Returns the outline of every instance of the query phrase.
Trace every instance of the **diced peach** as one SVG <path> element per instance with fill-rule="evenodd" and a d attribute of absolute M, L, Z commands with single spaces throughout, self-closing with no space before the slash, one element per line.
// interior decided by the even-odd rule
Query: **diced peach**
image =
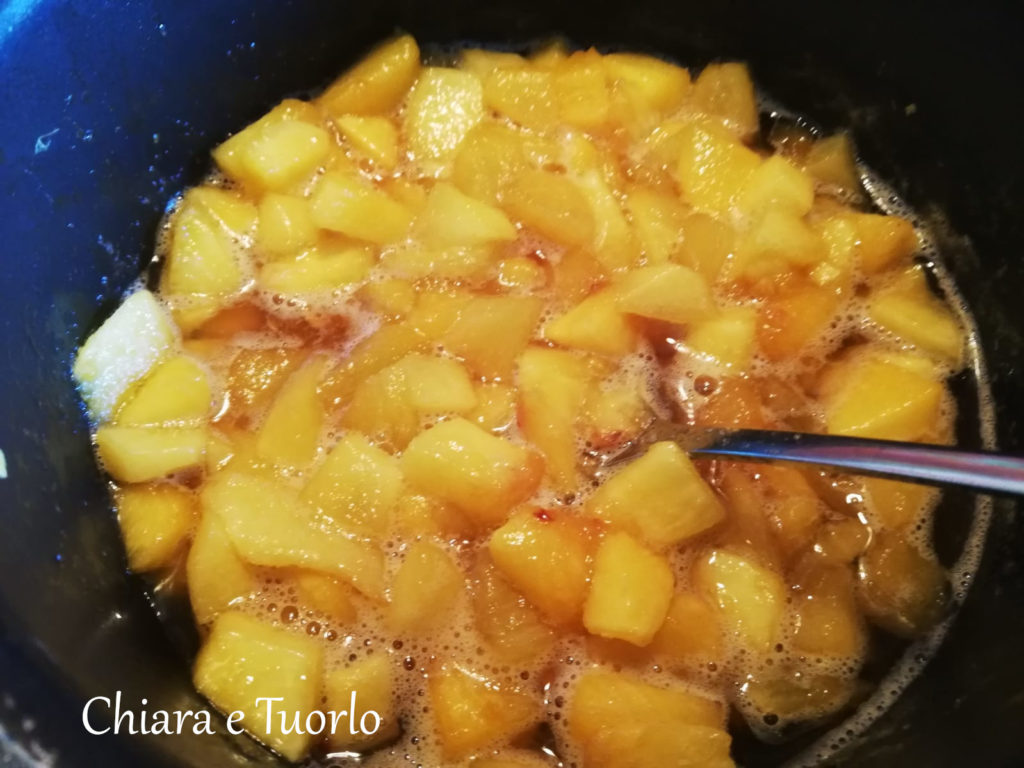
<path fill-rule="evenodd" d="M 829 433 L 894 440 L 917 440 L 933 434 L 937 427 L 944 395 L 942 383 L 926 368 L 922 369 L 912 357 L 892 355 L 889 359 L 871 355 L 860 355 L 836 364 L 822 384 L 827 428 Z"/>
<path fill-rule="evenodd" d="M 342 233 L 358 239 L 380 244 L 395 242 L 404 239 L 412 219 L 412 212 L 385 193 L 354 175 L 334 172 L 325 174 L 319 181 L 311 199 L 313 220 L 319 227 Z"/>
<path fill-rule="evenodd" d="M 444 67 L 426 67 L 421 72 L 406 101 L 404 120 L 404 132 L 413 158 L 419 162 L 443 160 L 449 158 L 470 131 L 484 116 L 483 89 L 480 79 L 470 72 Z"/>
<path fill-rule="evenodd" d="M 638 236 L 647 264 L 659 264 L 667 261 L 679 251 L 683 242 L 683 225 L 686 218 L 686 209 L 675 196 L 665 194 L 644 186 L 636 185 L 630 189 L 627 198 L 627 206 L 632 220 L 632 224 Z"/>
<path fill-rule="evenodd" d="M 463 575 L 458 566 L 444 550 L 429 542 L 419 541 L 410 546 L 401 565 L 395 574 L 389 592 L 388 622 L 398 632 L 421 632 L 441 621 L 446 621 L 464 587 Z"/>
<path fill-rule="evenodd" d="M 740 138 L 746 138 L 755 134 L 759 127 L 758 113 L 753 85 L 746 64 L 732 62 L 710 64 L 703 69 L 693 85 L 692 98 L 695 107 L 708 115 L 721 119 L 724 124 Z"/>
<path fill-rule="evenodd" d="M 397 319 L 407 316 L 412 310 L 416 302 L 416 290 L 410 281 L 394 278 L 387 278 L 382 280 L 369 283 L 360 290 L 359 294 L 370 306 L 372 310 L 390 319 Z"/>
<path fill-rule="evenodd" d="M 252 569 L 238 554 L 227 532 L 224 522 L 217 515 L 202 515 L 191 545 L 186 562 L 186 571 L 189 596 L 196 623 L 206 625 L 222 612 L 248 599 L 257 590 L 257 583 Z"/>
<path fill-rule="evenodd" d="M 793 286 L 768 297 L 759 307 L 758 345 L 762 353 L 771 360 L 783 360 L 795 358 L 810 344 L 821 339 L 825 335 L 839 308 L 840 299 L 835 290 L 827 287 L 818 287 L 812 283 Z"/>
<path fill-rule="evenodd" d="M 666 115 L 678 108 L 690 90 L 691 84 L 689 72 L 684 68 L 651 56 L 629 53 L 611 53 L 602 57 L 602 62 L 608 77 L 614 85 L 626 88 L 631 98 L 641 102 L 645 107 L 658 115 Z"/>
<path fill-rule="evenodd" d="M 143 289 L 130 295 L 99 328 L 91 334 L 76 354 L 72 372 L 92 415 L 99 420 L 107 419 L 126 391 L 158 363 L 171 355 L 178 340 L 178 334 L 170 317 L 150 291 Z"/>
<path fill-rule="evenodd" d="M 704 278 L 690 268 L 675 264 L 661 264 L 629 271 L 614 287 L 619 308 L 628 313 L 668 322 L 684 324 L 710 316 L 714 311 L 714 302 L 708 285 Z"/>
<path fill-rule="evenodd" d="M 664 688 L 640 681 L 627 674 L 601 671 L 591 671 L 584 674 L 576 686 L 570 701 L 569 728 L 572 737 L 579 744 L 587 768 L 648 768 L 655 766 L 730 768 L 733 764 L 729 756 L 730 737 L 724 729 L 724 709 L 720 703 L 694 694 L 680 687 Z"/>
<path fill-rule="evenodd" d="M 675 257 L 676 261 L 690 267 L 702 275 L 711 283 L 717 281 L 725 265 L 735 250 L 736 233 L 728 223 L 701 212 L 690 212 L 681 223 L 682 237 L 682 249 Z"/>
<path fill-rule="evenodd" d="M 634 438 L 650 423 L 652 415 L 643 393 L 644 383 L 633 379 L 622 382 L 615 382 L 602 386 L 591 386 L 587 395 L 583 411 L 588 434 L 587 441 L 596 448 L 604 448 L 622 443 Z"/>
<path fill-rule="evenodd" d="M 321 671 L 323 667 L 323 647 L 312 638 L 291 632 L 246 614 L 231 612 L 218 617 L 195 662 L 194 681 L 197 689 L 223 712 L 242 712 L 241 725 L 289 760 L 296 761 L 308 751 L 312 738 L 302 728 L 286 732 L 279 720 L 266 717 L 267 702 L 258 699 L 272 697 L 276 708 L 303 723 L 317 706 Z"/>
<path fill-rule="evenodd" d="M 398 160 L 398 132 L 393 122 L 387 118 L 347 114 L 336 118 L 335 123 L 342 135 L 351 145 L 368 158 L 380 169 L 386 171 L 393 169 Z"/>
<path fill-rule="evenodd" d="M 474 569 L 471 593 L 476 628 L 494 649 L 511 662 L 524 663 L 541 656 L 553 643 L 555 633 L 542 621 L 538 612 L 521 593 L 515 590 L 497 570 L 487 557 L 483 557 Z"/>
<path fill-rule="evenodd" d="M 771 208 L 738 241 L 735 261 L 730 266 L 735 276 L 754 279 L 786 272 L 799 267 L 810 267 L 824 260 L 826 256 L 825 245 L 821 237 L 798 216 L 788 211 Z"/>
<path fill-rule="evenodd" d="M 256 236 L 256 246 L 263 253 L 270 256 L 294 255 L 315 244 L 318 232 L 317 226 L 314 222 L 308 200 L 299 197 L 274 193 L 268 193 L 259 202 L 259 221 Z"/>
<path fill-rule="evenodd" d="M 506 685 L 499 685 L 460 666 L 452 665 L 437 670 L 429 676 L 428 686 L 432 710 L 444 756 L 450 760 L 460 759 L 487 746 L 522 734 L 541 719 L 542 713 L 540 701 L 528 694 Z"/>
<path fill-rule="evenodd" d="M 752 716 L 760 719 L 767 713 L 791 721 L 820 720 L 844 707 L 854 694 L 854 681 L 847 677 L 823 674 L 800 668 L 785 667 L 747 676 L 743 686 L 743 698 L 753 706 Z"/>
<path fill-rule="evenodd" d="M 417 235 L 429 246 L 441 247 L 458 246 L 475 246 L 516 239 L 516 229 L 501 210 L 465 194 L 449 183 L 437 183 L 428 195 L 426 206 L 419 216 L 416 229 Z"/>
<path fill-rule="evenodd" d="M 674 578 L 668 563 L 663 557 L 652 552 L 626 533 L 612 533 L 604 539 L 596 552 L 590 589 L 584 606 L 583 623 L 589 632 L 603 637 L 624 640 L 638 646 L 647 645 L 663 623 L 672 597 Z"/>
<path fill-rule="evenodd" d="M 715 213 L 723 213 L 729 209 L 735 197 L 760 164 L 761 160 L 757 154 L 739 142 L 728 130 L 710 123 L 691 122 L 679 129 L 678 139 L 681 149 L 677 172 L 684 200 L 699 210 Z"/>
<path fill-rule="evenodd" d="M 323 357 L 312 360 L 289 376 L 271 405 L 260 428 L 256 447 L 259 457 L 283 466 L 303 466 L 309 464 L 316 455 L 325 414 L 317 393 L 317 388 L 325 370 L 327 362 Z"/>
<path fill-rule="evenodd" d="M 782 618 L 785 608 L 786 590 L 785 583 L 776 572 L 759 564 L 753 559 L 717 548 L 695 562 L 693 577 L 698 591 L 707 597 L 717 609 L 724 630 L 746 648 L 755 653 L 766 653 L 773 647 L 780 635 Z"/>
<path fill-rule="evenodd" d="M 583 402 L 590 375 L 583 359 L 565 351 L 531 347 L 521 355 L 518 366 L 519 418 L 524 434 L 545 456 L 547 473 L 562 490 L 569 491 L 575 488 L 577 482 L 576 459 L 576 420 Z"/>
<path fill-rule="evenodd" d="M 481 525 L 492 525 L 505 519 L 510 509 L 530 496 L 538 486 L 543 463 L 526 448 L 490 434 L 464 419 L 456 418 L 441 423 L 421 433 L 409 443 L 402 457 L 402 466 L 409 483 L 441 499 L 450 501 Z"/>
<path fill-rule="evenodd" d="M 382 255 L 380 263 L 385 273 L 401 278 L 412 280 L 441 280 L 475 282 L 483 281 L 493 272 L 497 259 L 497 253 L 491 245 L 430 247 L 414 242 L 401 247 L 386 250 Z"/>
<path fill-rule="evenodd" d="M 486 107 L 525 127 L 540 130 L 549 130 L 559 121 L 559 109 L 554 97 L 554 82 L 551 73 L 540 70 L 520 68 L 498 68 L 487 75 L 483 82 L 483 99 Z"/>
<path fill-rule="evenodd" d="M 853 212 L 846 214 L 852 222 L 856 231 L 858 241 L 856 251 L 861 268 L 869 274 L 878 272 L 892 265 L 909 259 L 918 248 L 918 237 L 911 222 L 902 217 Z"/>
<path fill-rule="evenodd" d="M 649 647 L 653 652 L 671 660 L 675 666 L 699 666 L 709 663 L 720 664 L 723 658 L 723 646 L 722 633 L 717 612 L 707 601 L 693 592 L 683 591 L 676 593 L 670 603 L 664 622 L 654 637 Z"/>
<path fill-rule="evenodd" d="M 195 521 L 195 499 L 191 492 L 178 486 L 166 485 L 148 485 L 144 486 L 128 486 L 117 492 L 116 505 L 119 522 L 128 557 L 129 569 L 139 573 L 166 567 L 173 563 L 187 540 Z"/>
<path fill-rule="evenodd" d="M 934 354 L 954 367 L 958 367 L 963 356 L 964 334 L 959 324 L 948 307 L 931 294 L 921 267 L 913 267 L 892 286 L 880 290 L 870 299 L 868 313 L 871 320 L 919 349 Z"/>
<path fill-rule="evenodd" d="M 498 202 L 509 184 L 530 166 L 525 150 L 523 138 L 507 126 L 485 121 L 469 132 L 459 148 L 452 165 L 452 179 L 456 186 L 466 194 L 488 203 Z"/>
<path fill-rule="evenodd" d="M 699 534 L 718 523 L 724 514 L 721 504 L 686 455 L 673 443 L 663 442 L 651 446 L 644 455 L 630 463 L 602 485 L 588 501 L 587 507 L 591 514 L 638 536 L 655 548 L 666 548 Z"/>
<path fill-rule="evenodd" d="M 828 520 L 820 526 L 815 536 L 813 549 L 829 562 L 848 564 L 853 562 L 864 553 L 872 534 L 872 528 L 866 525 L 858 517 L 845 517 L 837 520 Z"/>
<path fill-rule="evenodd" d="M 204 516 L 218 516 L 223 522 L 228 536 L 242 558 L 253 565 L 276 567 L 304 567 L 338 576 L 372 598 L 380 597 L 383 591 L 383 556 L 378 549 L 317 518 L 315 509 L 301 500 L 297 492 L 281 483 L 257 475 L 226 471 L 213 476 L 202 489 L 201 498 Z"/>
<path fill-rule="evenodd" d="M 305 350 L 284 347 L 275 349 L 254 348 L 240 350 L 232 360 L 227 373 L 227 397 L 230 414 L 242 414 L 248 409 L 258 410 L 270 402 L 286 379 L 303 361 L 306 355 Z"/>
<path fill-rule="evenodd" d="M 395 675 L 390 656 L 378 653 L 330 670 L 324 676 L 325 709 L 330 712 L 348 712 L 352 707 L 352 697 L 355 696 L 357 711 L 349 714 L 353 725 L 368 711 L 376 712 L 381 719 L 380 727 L 370 736 L 361 731 L 352 733 L 356 729 L 341 725 L 328 735 L 327 740 L 332 750 L 357 751 L 369 750 L 393 740 L 401 732 L 401 725 L 398 718 L 395 685 Z M 367 719 L 367 725 L 372 727 L 372 719 Z"/>
<path fill-rule="evenodd" d="M 554 68 L 554 92 L 561 120 L 570 125 L 585 129 L 600 128 L 609 118 L 611 103 L 606 74 L 602 66 L 602 56 L 592 49 L 587 51 L 575 51 Z"/>
<path fill-rule="evenodd" d="M 949 601 L 949 582 L 945 571 L 933 557 L 927 557 L 915 546 L 907 541 L 897 532 L 883 530 L 877 532 L 859 563 L 858 597 L 863 610 L 872 621 L 892 633 L 906 637 L 918 636 L 932 627 L 944 617 Z"/>
<path fill-rule="evenodd" d="M 612 289 L 605 289 L 588 297 L 565 313 L 551 321 L 544 328 L 545 338 L 560 345 L 606 355 L 619 356 L 632 352 L 639 338 L 637 331 L 618 306 L 618 294 Z"/>
<path fill-rule="evenodd" d="M 393 511 L 403 490 L 403 479 L 397 459 L 372 445 L 363 436 L 349 432 L 334 446 L 303 489 L 301 496 L 349 529 L 380 537 L 387 531 Z"/>
<path fill-rule="evenodd" d="M 118 411 L 115 421 L 120 426 L 144 426 L 177 423 L 195 422 L 207 417 L 213 401 L 206 371 L 191 357 L 180 355 L 158 365 L 133 393 Z"/>
<path fill-rule="evenodd" d="M 695 413 L 695 424 L 700 427 L 721 427 L 763 429 L 770 427 L 770 421 L 767 417 L 758 387 L 751 379 L 737 376 L 729 376 L 717 381 L 715 389 L 697 409 Z"/>
<path fill-rule="evenodd" d="M 363 381 L 357 388 L 343 418 L 343 424 L 371 436 L 379 436 L 398 448 L 403 448 L 418 431 L 425 417 L 446 414 L 464 414 L 473 410 L 477 403 L 475 391 L 465 368 L 457 361 L 447 358 L 411 353 L 397 362 Z"/>
<path fill-rule="evenodd" d="M 341 422 L 345 428 L 359 432 L 394 451 L 403 449 L 421 428 L 422 418 L 410 400 L 408 384 L 404 372 L 395 364 L 366 378 L 357 386 L 348 403 Z"/>
<path fill-rule="evenodd" d="M 801 472 L 791 467 L 781 466 L 767 466 L 760 473 L 759 484 L 763 486 L 765 503 L 770 511 L 767 515 L 783 556 L 788 558 L 805 549 L 811 544 L 823 514 L 823 506 L 814 490 Z"/>
<path fill-rule="evenodd" d="M 811 210 L 814 199 L 813 180 L 802 171 L 780 155 L 773 155 L 761 164 L 746 181 L 737 198 L 736 205 L 744 214 L 757 217 L 769 210 L 784 211 L 802 217 Z"/>
<path fill-rule="evenodd" d="M 196 205 L 184 205 L 176 214 L 172 224 L 170 249 L 161 279 L 161 290 L 167 294 L 200 294 L 215 296 L 233 293 L 242 287 L 243 277 L 233 246 L 228 235 L 206 211 Z"/>
<path fill-rule="evenodd" d="M 852 144 L 848 134 L 840 133 L 818 140 L 813 143 L 804 159 L 803 169 L 817 180 L 837 187 L 846 191 L 855 191 L 861 186 Z"/>
<path fill-rule="evenodd" d="M 288 584 L 294 584 L 297 594 L 299 603 L 323 614 L 332 622 L 336 622 L 342 626 L 354 623 L 357 618 L 357 611 L 352 597 L 353 591 L 348 586 L 329 574 L 300 568 L 288 571 Z"/>
<path fill-rule="evenodd" d="M 420 55 L 415 39 L 410 35 L 403 35 L 376 48 L 363 59 L 329 86 L 319 100 L 331 115 L 358 114 L 368 115 L 389 113 L 397 107 L 415 81 L 420 71 Z"/>
<path fill-rule="evenodd" d="M 349 400 L 360 382 L 390 365 L 409 353 L 426 346 L 427 338 L 410 324 L 399 323 L 383 326 L 374 334 L 356 345 L 346 359 L 327 375 L 320 388 L 322 400 L 335 406 Z"/>
<path fill-rule="evenodd" d="M 495 565 L 505 578 L 542 612 L 549 621 L 562 626 L 579 621 L 586 596 L 589 576 L 588 547 L 584 532 L 575 522 L 555 513 L 525 510 L 516 514 L 490 536 L 488 548 Z"/>
<path fill-rule="evenodd" d="M 228 176 L 254 191 L 287 191 L 311 176 L 327 157 L 332 144 L 330 136 L 322 126 L 300 119 L 287 119 L 285 113 L 275 110 L 230 138 L 214 150 L 213 155 L 216 162 Z"/>
<path fill-rule="evenodd" d="M 766 502 L 763 485 L 756 480 L 754 475 L 741 464 L 726 464 L 723 468 L 717 483 L 725 498 L 728 517 L 712 538 L 714 545 L 774 571 L 781 572 L 785 565 L 779 549 L 777 537 L 765 512 Z M 711 595 L 704 595 L 711 601 Z"/>
<path fill-rule="evenodd" d="M 566 176 L 543 170 L 529 170 L 521 173 L 512 181 L 504 193 L 503 205 L 510 215 L 527 227 L 556 242 L 569 247 L 590 244 L 593 240 L 596 224 L 590 202 L 579 188 Z"/>
<path fill-rule="evenodd" d="M 207 185 L 202 185 L 191 189 L 184 196 L 183 205 L 194 205 L 204 209 L 234 237 L 243 237 L 251 235 L 258 222 L 258 213 L 255 205 L 242 197 L 238 192 L 226 188 Z"/>
<path fill-rule="evenodd" d="M 372 269 L 374 261 L 372 253 L 364 248 L 345 245 L 325 243 L 323 247 L 314 247 L 294 258 L 274 260 L 263 265 L 258 276 L 259 286 L 265 291 L 276 294 L 289 295 L 334 291 L 346 285 L 364 280 Z"/>
<path fill-rule="evenodd" d="M 882 527 L 897 530 L 905 528 L 919 519 L 924 511 L 933 504 L 938 495 L 937 490 L 924 485 L 870 477 L 865 477 L 863 481 L 873 520 L 878 521 Z"/>
<path fill-rule="evenodd" d="M 695 352 L 711 359 L 722 365 L 740 372 L 747 370 L 751 364 L 756 345 L 757 319 L 757 310 L 750 306 L 733 306 L 721 310 L 711 317 L 700 321 L 691 326 L 685 340 L 687 346 Z"/>
<path fill-rule="evenodd" d="M 854 658 L 862 654 L 867 639 L 855 598 L 853 573 L 849 566 L 823 563 L 816 557 L 799 566 L 791 578 L 796 585 L 793 637 L 794 647 L 806 655 Z"/>
<path fill-rule="evenodd" d="M 99 458 L 107 472 L 116 480 L 129 483 L 144 482 L 161 478 L 173 473 L 202 465 L 207 441 L 207 429 L 203 427 L 133 427 L 104 425 L 97 430 L 95 440 Z"/>
<path fill-rule="evenodd" d="M 516 70 L 528 68 L 529 64 L 523 56 L 515 53 L 477 48 L 466 48 L 459 53 L 459 67 L 468 70 L 482 79 L 494 72 L 501 70 Z"/>

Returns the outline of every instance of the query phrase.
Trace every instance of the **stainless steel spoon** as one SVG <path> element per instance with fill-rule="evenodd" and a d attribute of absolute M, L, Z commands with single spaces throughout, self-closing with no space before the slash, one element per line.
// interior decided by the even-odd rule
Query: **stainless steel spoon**
<path fill-rule="evenodd" d="M 635 457 L 654 442 L 672 441 L 691 454 L 699 456 L 726 457 L 754 461 L 781 461 L 805 463 L 933 485 L 955 485 L 995 493 L 1024 495 L 1024 457 L 981 451 L 963 451 L 952 447 L 852 437 L 765 430 L 704 429 L 658 420 L 620 451 L 603 457 L 602 466 L 611 466 Z"/>

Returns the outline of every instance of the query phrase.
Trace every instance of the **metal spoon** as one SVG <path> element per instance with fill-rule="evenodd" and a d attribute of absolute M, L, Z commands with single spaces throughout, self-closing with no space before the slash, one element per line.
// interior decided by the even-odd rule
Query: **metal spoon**
<path fill-rule="evenodd" d="M 704 429 L 658 420 L 622 450 L 602 457 L 601 465 L 606 468 L 634 458 L 655 442 L 672 441 L 692 455 L 726 457 L 755 461 L 785 461 L 812 464 L 933 485 L 951 485 L 998 493 L 1024 495 L 1024 457 L 981 451 L 964 451 L 951 447 L 853 437 L 765 430 Z"/>

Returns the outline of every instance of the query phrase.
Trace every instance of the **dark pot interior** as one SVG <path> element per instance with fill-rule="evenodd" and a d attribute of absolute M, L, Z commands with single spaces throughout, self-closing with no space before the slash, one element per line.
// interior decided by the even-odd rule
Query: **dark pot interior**
<path fill-rule="evenodd" d="M 81 705 L 88 697 L 121 691 L 129 702 L 148 697 L 150 708 L 200 708 L 184 663 L 158 623 L 137 580 L 125 574 L 123 554 L 103 482 L 94 468 L 85 421 L 69 377 L 69 356 L 137 275 L 149 252 L 162 208 L 176 191 L 202 177 L 211 147 L 285 95 L 317 87 L 374 42 L 401 27 L 429 44 L 468 41 L 515 45 L 561 33 L 580 44 L 650 50 L 696 66 L 714 58 L 745 58 L 765 91 L 827 129 L 850 128 L 864 159 L 939 227 L 946 259 L 977 319 L 992 378 L 1001 448 L 1020 451 L 1024 395 L 1024 311 L 1022 146 L 1017 132 L 1024 112 L 1017 34 L 1008 3 L 980 2 L 948 8 L 866 0 L 856 3 L 631 0 L 612 4 L 529 0 L 330 2 L 40 2 L 17 0 L 0 5 L 0 224 L 3 275 L 0 279 L 0 447 L 6 454 L 9 478 L 0 480 L 0 759 L 8 749 L 16 766 L 40 750 L 56 754 L 60 766 L 271 764 L 275 760 L 245 738 L 199 736 L 92 738 L 81 726 Z M 834 759 L 864 766 L 1021 765 L 1024 746 L 1016 727 L 1024 721 L 1024 664 L 1019 649 L 1024 630 L 1024 527 L 1010 502 L 998 502 L 982 567 L 946 643 L 905 695 L 867 733 L 839 752 Z"/>

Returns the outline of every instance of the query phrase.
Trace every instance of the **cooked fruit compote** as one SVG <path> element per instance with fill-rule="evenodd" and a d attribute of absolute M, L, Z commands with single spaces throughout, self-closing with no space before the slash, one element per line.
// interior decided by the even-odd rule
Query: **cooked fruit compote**
<path fill-rule="evenodd" d="M 674 444 L 658 443 L 629 463 L 605 470 L 599 458 L 636 438 L 657 415 L 694 425 L 769 428 L 941 443 L 951 440 L 954 405 L 946 380 L 964 364 L 964 328 L 914 258 L 920 239 L 909 219 L 870 211 L 848 138 L 788 129 L 761 135 L 754 89 L 742 63 L 711 64 L 698 73 L 645 55 L 545 48 L 529 56 L 469 49 L 425 65 L 413 38 L 388 41 L 311 101 L 288 99 L 213 150 L 214 172 L 173 207 L 156 252 L 159 282 L 133 292 L 81 349 L 74 367 L 94 423 L 96 452 L 112 483 L 130 568 L 187 593 L 202 643 L 193 673 L 196 686 L 221 712 L 241 712 L 248 732 L 289 760 L 347 754 L 369 766 L 583 767 L 727 766 L 734 735 L 772 740 L 847 716 L 870 691 L 861 674 L 878 636 L 917 637 L 944 618 L 949 580 L 928 539 L 935 494 L 924 487 L 789 466 L 692 459 Z M 355 715 L 378 713 L 380 727 L 324 729 L 320 713 L 347 712 L 355 694 Z M 302 729 L 267 728 L 265 696 Z"/>

